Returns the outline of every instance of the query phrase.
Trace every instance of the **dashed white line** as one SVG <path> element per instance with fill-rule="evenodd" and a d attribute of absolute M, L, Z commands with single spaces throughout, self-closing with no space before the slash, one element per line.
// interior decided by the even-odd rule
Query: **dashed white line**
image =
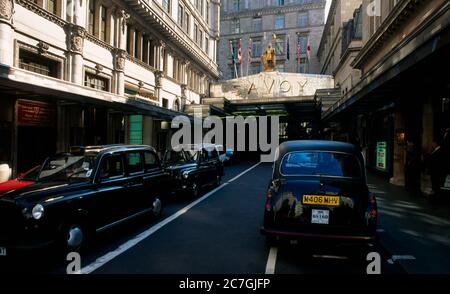
<path fill-rule="evenodd" d="M 270 250 L 266 266 L 265 274 L 273 274 L 275 273 L 275 269 L 277 256 L 278 248 L 276 247 L 271 247 Z"/>
<path fill-rule="evenodd" d="M 174 214 L 166 218 L 160 222 L 156 224 L 147 230 L 121 245 L 116 249 L 98 258 L 92 263 L 84 267 L 80 271 L 80 273 L 85 274 L 89 274 L 101 267 L 121 254 L 134 246 L 150 236 L 163 227 L 176 219 L 201 202 L 208 198 L 215 193 L 223 188 L 230 183 L 253 169 L 258 166 L 262 162 L 259 162 L 238 175 L 231 180 L 221 185 L 185 207 L 181 209 Z"/>

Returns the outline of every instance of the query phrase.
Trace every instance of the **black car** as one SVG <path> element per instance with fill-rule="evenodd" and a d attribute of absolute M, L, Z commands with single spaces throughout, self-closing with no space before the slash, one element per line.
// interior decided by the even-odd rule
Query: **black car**
<path fill-rule="evenodd" d="M 8 192 L 0 197 L 0 250 L 6 254 L 11 250 L 35 248 L 55 244 L 60 244 L 70 251 L 77 251 L 86 243 L 87 237 L 94 233 L 103 231 L 130 218 L 147 213 L 154 216 L 159 216 L 162 209 L 160 198 L 163 193 L 162 189 L 169 178 L 163 171 L 155 150 L 150 146 L 110 145 L 106 146 L 80 147 L 71 148 L 71 152 L 56 155 L 47 159 L 41 167 L 37 176 L 38 181 L 31 185 Z"/>
<path fill-rule="evenodd" d="M 341 241 L 353 241 L 372 242 L 376 237 L 377 206 L 375 197 L 370 194 L 367 184 L 363 157 L 356 147 L 346 143 L 326 141 L 290 141 L 280 145 L 278 151 L 278 157 L 273 166 L 273 175 L 268 188 L 265 206 L 264 224 L 260 231 L 267 236 L 267 240 L 271 243 L 278 239 L 286 238 L 291 239 L 316 240 L 323 239 Z"/>
<path fill-rule="evenodd" d="M 200 190 L 207 186 L 220 185 L 222 177 L 224 173 L 223 169 L 223 165 L 219 158 L 218 150 L 215 145 L 198 144 L 200 145 L 185 145 L 182 149 L 178 147 L 166 152 L 164 156 L 163 163 L 166 171 L 171 177 L 171 182 L 170 186 L 173 193 L 184 194 L 189 194 L 194 196 L 198 196 Z M 179 151 L 174 151 L 180 149 Z"/>

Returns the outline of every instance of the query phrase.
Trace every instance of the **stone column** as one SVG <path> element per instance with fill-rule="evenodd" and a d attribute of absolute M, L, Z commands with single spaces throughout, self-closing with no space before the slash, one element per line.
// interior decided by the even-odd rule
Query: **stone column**
<path fill-rule="evenodd" d="M 163 72 L 160 70 L 158 70 L 154 72 L 155 78 L 155 96 L 159 99 L 157 100 L 161 100 L 161 92 L 162 84 Z"/>
<path fill-rule="evenodd" d="M 13 26 L 14 4 L 14 0 L 0 0 L 0 63 L 8 66 L 12 66 L 14 57 L 13 56 L 13 43 Z"/>
<path fill-rule="evenodd" d="M 125 81 L 124 75 L 126 56 L 127 54 L 125 50 L 120 49 L 116 49 L 114 58 L 115 60 L 114 64 L 115 68 L 114 69 L 116 72 L 116 76 L 117 80 L 116 85 L 116 92 L 117 94 L 122 96 L 124 95 Z"/>
<path fill-rule="evenodd" d="M 67 31 L 69 42 L 69 50 L 71 53 L 71 82 L 79 85 L 83 85 L 83 58 L 84 38 L 86 34 L 86 30 L 82 27 L 78 25 L 72 24 L 68 24 Z"/>
<path fill-rule="evenodd" d="M 86 7 L 88 0 L 73 0 L 73 10 L 74 8 L 73 15 L 73 23 L 79 26 L 84 27 L 86 26 L 87 17 L 86 13 L 87 11 Z"/>
<path fill-rule="evenodd" d="M 406 151 L 405 146 L 399 144 L 398 140 L 394 140 L 393 169 L 393 176 L 390 180 L 390 183 L 396 185 L 401 186 L 405 186 L 405 171 Z M 395 115 L 394 129 L 396 130 L 405 129 L 405 119 L 404 114 L 401 110 L 399 106 L 396 106 Z"/>

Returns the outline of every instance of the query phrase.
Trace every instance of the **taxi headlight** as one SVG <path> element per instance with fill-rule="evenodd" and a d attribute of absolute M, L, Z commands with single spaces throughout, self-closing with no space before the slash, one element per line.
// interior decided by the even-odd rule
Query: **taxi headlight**
<path fill-rule="evenodd" d="M 40 204 L 38 204 L 34 206 L 32 210 L 32 217 L 37 220 L 41 219 L 43 217 L 44 213 L 44 207 Z"/>

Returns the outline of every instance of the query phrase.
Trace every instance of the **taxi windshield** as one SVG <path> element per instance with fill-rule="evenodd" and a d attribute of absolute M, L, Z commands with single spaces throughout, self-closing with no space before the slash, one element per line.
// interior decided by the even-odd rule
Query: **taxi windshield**
<path fill-rule="evenodd" d="M 92 174 L 96 158 L 96 156 L 92 155 L 79 155 L 65 154 L 61 154 L 48 158 L 42 167 L 37 178 L 38 181 L 56 180 L 61 180 L 65 181 L 70 180 L 85 180 L 89 179 Z"/>
<path fill-rule="evenodd" d="M 280 168 L 281 174 L 285 175 L 300 176 L 315 176 L 334 177 L 357 178 L 362 178 L 362 173 L 361 166 L 357 158 L 353 155 L 344 153 L 316 151 L 302 151 L 300 152 L 291 152 L 284 156 Z"/>

